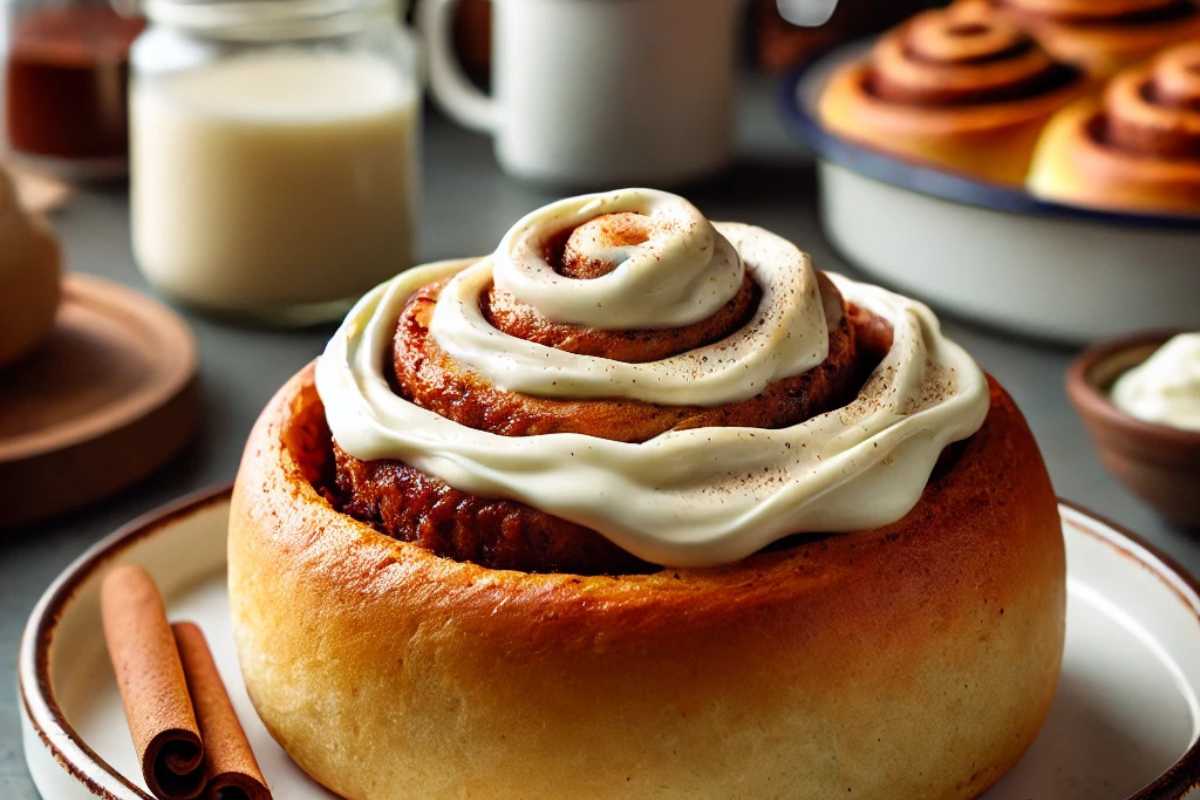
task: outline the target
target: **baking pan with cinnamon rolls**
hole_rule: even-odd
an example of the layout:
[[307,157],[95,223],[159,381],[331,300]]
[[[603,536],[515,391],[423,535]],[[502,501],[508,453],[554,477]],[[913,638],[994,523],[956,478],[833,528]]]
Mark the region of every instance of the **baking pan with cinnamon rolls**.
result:
[[883,281],[949,311],[1028,336],[1078,343],[1152,327],[1200,328],[1200,274],[1194,265],[1200,243],[1200,148],[1198,136],[1200,5],[1188,0],[958,0],[947,7],[920,13],[874,41],[847,45],[803,69],[786,82],[781,100],[786,117],[817,156],[822,220],[830,238],[848,259]]
[[1009,395],[945,334],[930,309],[903,296],[818,269],[795,244],[753,225],[711,222],[681,196],[633,188],[554,202],[517,221],[490,256],[431,264],[401,273],[360,300],[317,361],[296,374],[269,403],[250,436],[232,498],[228,588],[240,662],[250,696],[270,732],[307,773],[348,800],[459,797],[606,797],[973,798],[1004,774],[1036,736],[1055,690],[1063,644],[1065,583],[1061,522],[1038,446]]

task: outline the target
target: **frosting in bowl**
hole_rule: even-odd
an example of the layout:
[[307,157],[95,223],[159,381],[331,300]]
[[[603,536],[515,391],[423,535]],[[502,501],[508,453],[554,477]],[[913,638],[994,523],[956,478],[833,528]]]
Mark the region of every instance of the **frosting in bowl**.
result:
[[[504,388],[541,396],[610,396],[673,405],[716,404],[756,394],[767,382],[802,373],[823,361],[828,348],[828,334],[814,270],[806,255],[778,236],[752,226],[708,223],[684,199],[644,189],[564,200],[525,218],[490,258],[433,264],[402,273],[365,296],[348,316],[318,362],[316,381],[334,439],[358,460],[399,459],[465,492],[513,499],[594,530],[645,561],[676,566],[706,566],[736,561],[791,533],[855,531],[896,522],[916,504],[943,447],[978,431],[988,411],[988,390],[984,374],[966,353],[942,334],[936,317],[923,305],[880,288],[829,275],[846,300],[888,321],[894,330],[892,347],[848,405],[780,429],[709,427],[669,431],[637,445],[574,433],[504,436],[463,426],[407,401],[393,392],[387,376],[388,353],[399,315],[414,292],[431,282],[448,279],[429,330],[449,353]],[[746,270],[764,290],[758,311],[742,330],[711,346],[660,361],[634,364],[572,354],[510,336],[490,326],[478,311],[478,296],[492,280],[554,321],[578,321],[569,292],[612,277],[601,293],[607,307],[641,306],[621,323],[641,325],[653,310],[656,269],[671,288],[660,298],[673,325],[702,317],[730,297],[726,274],[741,278]],[[557,275],[545,260],[543,244],[554,235],[599,214],[630,209],[651,215],[664,206],[672,207],[669,219],[692,220],[688,226],[667,225],[644,243],[618,255],[619,266],[601,278],[580,280]]]
[[1113,403],[1121,410],[1141,420],[1187,430],[1200,431],[1200,332],[1176,335],[1156,351],[1149,359],[1123,373],[1114,385],[1111,394]]

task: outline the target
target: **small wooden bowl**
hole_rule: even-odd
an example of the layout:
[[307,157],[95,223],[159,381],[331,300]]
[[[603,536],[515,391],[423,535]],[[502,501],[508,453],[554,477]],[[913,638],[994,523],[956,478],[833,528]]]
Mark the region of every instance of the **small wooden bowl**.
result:
[[1121,374],[1145,360],[1159,347],[1179,331],[1162,330],[1144,332],[1102,342],[1084,352],[1072,362],[1067,374],[1068,394],[1092,436],[1104,464],[1132,491],[1152,506],[1171,523],[1187,528],[1200,529],[1200,431],[1190,431],[1138,419],[1116,407],[1108,396],[1112,385]]

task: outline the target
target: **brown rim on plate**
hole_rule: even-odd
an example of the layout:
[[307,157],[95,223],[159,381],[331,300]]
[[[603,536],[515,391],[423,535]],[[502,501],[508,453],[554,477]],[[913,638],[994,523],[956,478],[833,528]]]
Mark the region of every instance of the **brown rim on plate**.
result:
[[39,599],[23,632],[18,655],[18,691],[21,703],[33,729],[57,763],[96,796],[108,800],[155,800],[114,768],[90,747],[68,722],[54,695],[49,672],[49,647],[64,608],[71,601],[82,582],[104,564],[111,562],[132,545],[179,519],[191,516],[217,504],[228,503],[232,490],[231,483],[200,490],[140,516],[92,546],[66,568]]
[[[1059,497],[1059,504],[1081,515],[1085,520],[1068,522],[1078,531],[1103,542],[1122,557],[1132,561],[1149,572],[1175,594],[1200,622],[1200,581],[1172,557],[1130,530],[1106,517],[1090,511],[1079,504]],[[1154,781],[1125,800],[1178,800],[1200,785],[1200,737],[1176,762]],[[1123,542],[1101,529],[1090,527],[1086,523],[1098,523],[1127,541]]]
[[[1111,400],[1106,390],[1120,373],[1142,362],[1158,347],[1174,336],[1185,331],[1179,329],[1165,329],[1140,332],[1103,341],[1087,349],[1072,361],[1067,371],[1067,390],[1080,412],[1094,415],[1097,421],[1122,431],[1128,435],[1143,438],[1155,444],[1173,448],[1184,446],[1200,449],[1200,431],[1192,431],[1140,419],[1118,408]],[[1147,349],[1146,356],[1112,364],[1113,374],[1095,374],[1107,367],[1109,362],[1131,351],[1138,351]]]
[[[226,485],[199,491],[142,516],[96,543],[66,568],[39,599],[24,630],[19,650],[18,689],[23,709],[33,729],[56,762],[97,797],[107,800],[150,800],[154,799],[121,775],[78,735],[56,700],[49,674],[49,647],[63,612],[82,582],[102,566],[117,559],[127,548],[170,524],[228,501],[233,487]],[[1059,503],[1082,516],[1083,520],[1063,520],[1076,530],[1104,543],[1124,558],[1131,559],[1163,583],[1200,622],[1200,582],[1174,560],[1132,532],[1069,501],[1060,499]],[[1158,778],[1125,800],[1177,800],[1200,784],[1200,740],[1195,741],[1181,757]]]

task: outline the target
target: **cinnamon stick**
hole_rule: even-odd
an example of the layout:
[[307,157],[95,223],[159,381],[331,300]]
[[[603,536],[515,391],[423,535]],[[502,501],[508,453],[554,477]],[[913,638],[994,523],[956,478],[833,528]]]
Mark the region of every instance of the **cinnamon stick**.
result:
[[205,747],[206,759],[205,771],[207,784],[204,796],[210,800],[270,800],[270,792],[228,695],[202,631],[192,622],[173,623],[172,628]]
[[199,797],[205,786],[204,749],[176,644],[166,617],[162,597],[150,576],[139,566],[127,565],[115,568],[105,577],[101,590],[101,608],[104,633],[133,742],[147,787],[159,800],[190,800]]

